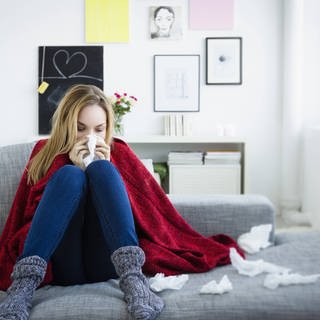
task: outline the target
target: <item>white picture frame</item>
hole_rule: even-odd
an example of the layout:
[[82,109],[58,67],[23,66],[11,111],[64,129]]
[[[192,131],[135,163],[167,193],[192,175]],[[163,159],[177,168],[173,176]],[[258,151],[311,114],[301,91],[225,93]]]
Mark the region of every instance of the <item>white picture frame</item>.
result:
[[242,84],[242,37],[215,37],[213,38],[206,38],[206,85],[238,85]]
[[200,55],[154,55],[154,112],[198,112],[200,109],[200,99],[199,95],[200,87]]

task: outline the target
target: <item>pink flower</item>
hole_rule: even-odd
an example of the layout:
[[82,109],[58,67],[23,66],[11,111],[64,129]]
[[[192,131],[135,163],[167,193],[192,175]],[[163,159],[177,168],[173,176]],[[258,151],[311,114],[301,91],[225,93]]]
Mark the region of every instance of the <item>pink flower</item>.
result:
[[137,98],[133,96],[127,96],[129,95],[125,92],[121,94],[120,94],[117,92],[115,92],[114,95],[113,103],[112,104],[114,112],[116,119],[118,118],[122,118],[122,116],[131,111],[132,106],[134,105],[137,100]]

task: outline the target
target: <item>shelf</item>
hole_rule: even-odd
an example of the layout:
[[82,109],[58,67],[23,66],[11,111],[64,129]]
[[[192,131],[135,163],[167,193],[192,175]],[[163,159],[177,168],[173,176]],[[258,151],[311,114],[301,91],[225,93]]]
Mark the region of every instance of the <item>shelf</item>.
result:
[[[205,152],[209,150],[228,151],[237,151],[241,152],[240,171],[240,192],[244,194],[245,168],[245,147],[246,143],[244,139],[240,137],[220,136],[211,135],[201,136],[176,136],[154,135],[130,135],[126,136],[118,137],[128,143],[133,150],[140,159],[151,159],[155,162],[167,162],[168,158],[168,153],[171,151],[198,151]],[[204,167],[209,167],[209,165],[204,165]]]
[[145,144],[150,143],[245,143],[244,139],[238,137],[216,136],[176,136],[154,135],[142,135],[140,136],[129,136],[117,137],[128,143],[141,143]]

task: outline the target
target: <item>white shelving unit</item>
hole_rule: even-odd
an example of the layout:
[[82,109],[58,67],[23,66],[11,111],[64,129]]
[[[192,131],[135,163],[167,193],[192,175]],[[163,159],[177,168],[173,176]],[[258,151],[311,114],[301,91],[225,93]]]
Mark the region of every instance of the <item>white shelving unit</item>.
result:
[[[202,193],[245,193],[245,143],[244,139],[237,137],[203,136],[175,136],[151,135],[149,136],[133,136],[119,137],[128,143],[137,155],[141,158],[151,158],[155,162],[166,162],[169,151],[202,151],[202,152],[215,150],[220,151],[241,151],[241,160],[240,165],[224,166],[209,165],[185,166],[170,166],[169,173],[169,193],[191,193],[191,189],[197,190]],[[188,176],[188,183],[183,179]]]

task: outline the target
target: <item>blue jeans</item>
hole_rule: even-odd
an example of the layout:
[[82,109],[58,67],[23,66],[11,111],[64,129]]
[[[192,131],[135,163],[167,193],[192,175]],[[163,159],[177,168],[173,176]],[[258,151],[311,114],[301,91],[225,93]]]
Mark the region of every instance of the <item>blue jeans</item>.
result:
[[89,165],[85,171],[73,165],[66,165],[55,172],[47,184],[32,221],[24,246],[23,252],[19,259],[29,256],[38,255],[48,262],[52,262],[54,284],[69,285],[103,281],[117,277],[114,267],[109,256],[117,249],[123,246],[138,246],[138,240],[135,229],[131,207],[124,184],[118,171],[113,164],[105,160],[96,160]]

